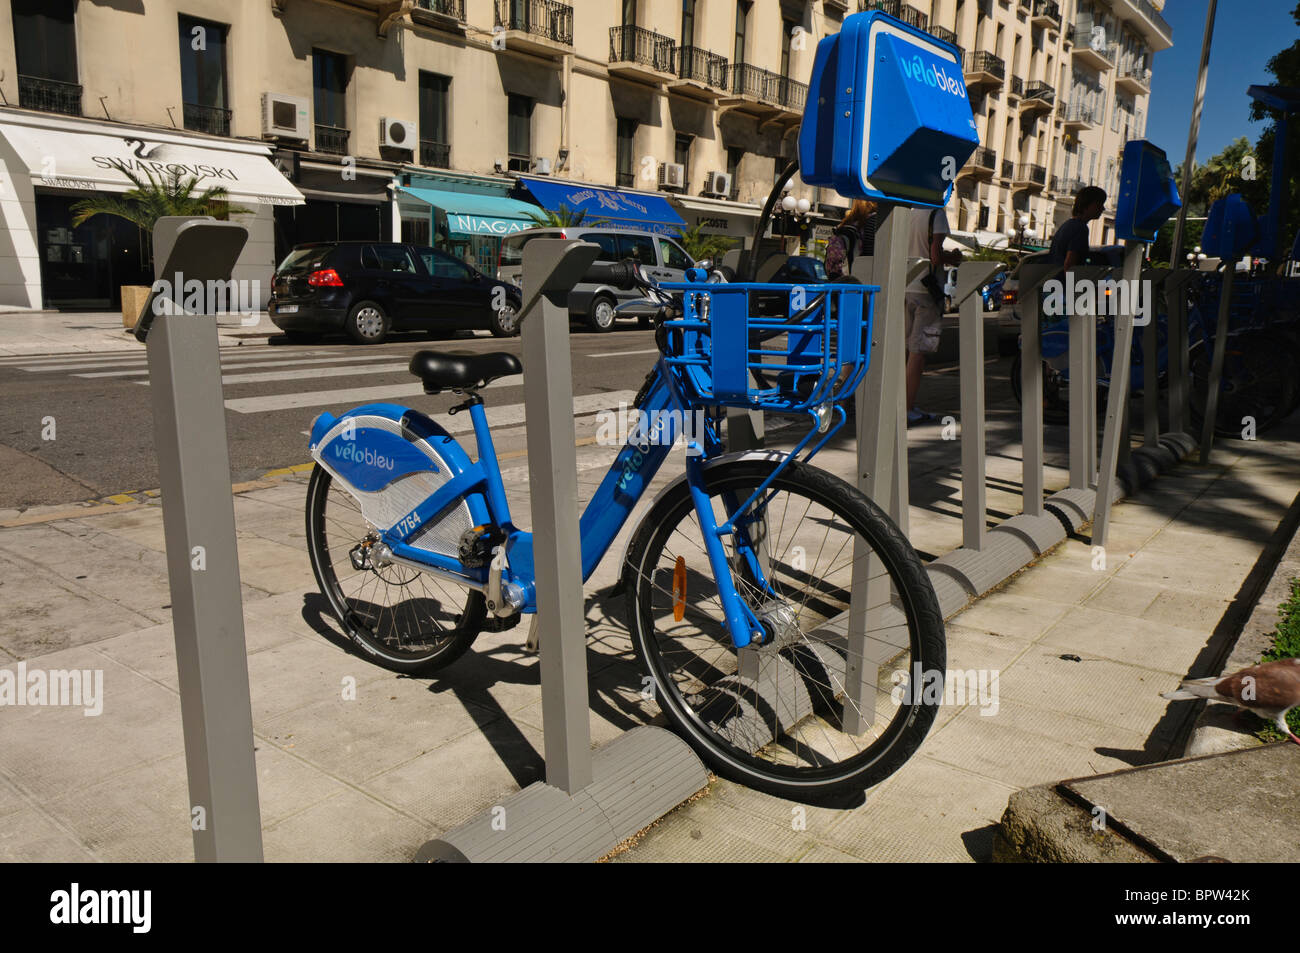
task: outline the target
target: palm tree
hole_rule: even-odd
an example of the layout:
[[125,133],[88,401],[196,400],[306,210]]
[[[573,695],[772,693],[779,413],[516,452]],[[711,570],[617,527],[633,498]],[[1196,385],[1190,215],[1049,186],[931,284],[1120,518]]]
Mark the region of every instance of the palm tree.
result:
[[199,176],[182,177],[178,171],[158,176],[146,169],[143,178],[132,171],[122,170],[134,186],[121,195],[99,195],[74,203],[71,207],[74,228],[99,215],[111,215],[133,223],[143,230],[147,242],[151,240],[153,229],[159,218],[167,216],[210,216],[225,221],[233,214],[248,214],[253,210],[230,203],[228,190],[219,186],[198,190]]
[[718,259],[735,245],[735,240],[724,236],[703,234],[703,224],[698,224],[690,229],[677,229],[675,236],[688,254],[695,260],[710,259],[716,263]]
[[586,211],[570,209],[566,204],[561,204],[558,211],[544,210],[526,213],[531,220],[541,227],[575,227],[586,223],[590,227],[597,227],[607,224],[604,219],[586,222]]

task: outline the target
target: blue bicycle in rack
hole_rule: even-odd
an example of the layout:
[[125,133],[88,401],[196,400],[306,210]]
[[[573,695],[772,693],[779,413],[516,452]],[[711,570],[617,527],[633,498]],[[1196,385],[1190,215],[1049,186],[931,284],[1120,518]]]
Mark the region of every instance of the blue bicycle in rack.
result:
[[[681,436],[686,444],[685,471],[657,493],[632,533],[621,564],[629,632],[640,660],[653,680],[654,699],[676,729],[718,773],[772,793],[805,798],[870,786],[896,770],[920,745],[937,712],[939,697],[908,686],[917,671],[942,674],[945,664],[944,629],[938,601],[917,555],[884,512],[853,486],[807,463],[846,422],[841,402],[854,392],[867,369],[874,288],[848,282],[800,287],[758,283],[710,284],[694,269],[683,284],[656,286],[631,265],[606,265],[615,279],[661,303],[655,336],[661,353],[634,402],[640,419],[580,518],[583,579],[596,569]],[[535,610],[533,536],[514,525],[479,390],[493,380],[523,372],[518,359],[507,353],[460,356],[420,350],[409,365],[428,393],[457,392],[471,418],[479,456],[475,462],[440,425],[415,409],[376,403],[316,419],[309,434],[314,467],[307,496],[307,541],[315,577],[345,632],[371,661],[394,670],[428,675],[457,659],[481,630],[502,630]],[[720,433],[720,407],[742,407],[802,417],[808,430],[789,451],[726,453]],[[750,292],[788,295],[789,316],[759,317],[750,314]]]

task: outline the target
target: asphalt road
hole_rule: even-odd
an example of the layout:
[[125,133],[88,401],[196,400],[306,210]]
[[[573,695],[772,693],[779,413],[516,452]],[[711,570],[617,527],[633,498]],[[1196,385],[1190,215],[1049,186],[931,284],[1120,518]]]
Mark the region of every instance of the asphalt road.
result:
[[[42,355],[0,358],[0,509],[69,502],[156,488],[159,484],[154,451],[152,407],[142,349],[108,354]],[[431,342],[422,335],[403,335],[382,346],[362,347],[337,339],[306,346],[290,345],[278,339],[221,350],[232,483],[253,479],[270,470],[309,462],[305,432],[321,411],[339,412],[376,399],[407,404],[432,415],[442,415],[457,401],[453,395],[425,396],[405,367],[414,351],[429,348],[458,352],[520,351],[519,339],[496,339],[483,335]],[[574,397],[584,397],[637,390],[656,356],[652,332],[629,325],[603,335],[573,331]],[[523,404],[522,376],[498,383],[482,393],[489,408]],[[52,417],[54,439],[45,439]],[[501,454],[521,447],[497,446]]]

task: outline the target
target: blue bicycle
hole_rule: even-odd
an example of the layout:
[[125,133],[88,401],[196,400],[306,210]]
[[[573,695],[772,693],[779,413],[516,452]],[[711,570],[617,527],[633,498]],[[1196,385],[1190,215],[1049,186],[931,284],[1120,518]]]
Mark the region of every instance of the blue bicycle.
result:
[[[913,549],[883,511],[857,489],[807,462],[845,423],[841,401],[857,387],[868,364],[874,288],[850,283],[806,286],[710,283],[695,269],[684,284],[656,286],[632,266],[611,265],[623,282],[662,303],[655,336],[661,353],[634,402],[640,419],[580,518],[582,575],[590,578],[680,437],[685,444],[685,472],[658,492],[632,533],[621,563],[629,633],[666,719],[718,773],[774,794],[805,798],[870,786],[896,770],[920,745],[941,703],[945,650],[942,615],[927,575]],[[429,675],[463,655],[480,631],[510,628],[535,609],[533,537],[513,523],[480,391],[489,382],[524,370],[512,354],[457,355],[420,350],[409,365],[429,393],[456,392],[471,419],[480,458],[475,462],[439,424],[414,409],[378,403],[315,419],[310,439],[315,466],[307,495],[307,537],[314,574],[343,629],[369,659],[392,670]],[[725,453],[719,409],[730,405],[792,415],[807,421],[807,431],[789,452]],[[784,293],[792,305],[785,316],[753,316],[750,292]]]

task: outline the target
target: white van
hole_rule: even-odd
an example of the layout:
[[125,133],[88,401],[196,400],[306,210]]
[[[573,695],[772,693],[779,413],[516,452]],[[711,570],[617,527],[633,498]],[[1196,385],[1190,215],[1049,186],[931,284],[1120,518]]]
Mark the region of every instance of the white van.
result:
[[[602,247],[597,261],[633,260],[641,263],[644,273],[657,282],[679,282],[685,280],[685,271],[696,263],[677,242],[665,236],[633,229],[576,226],[563,228],[549,227],[532,228],[512,234],[503,240],[498,261],[497,278],[521,287],[522,253],[526,243],[537,237],[577,239],[594,243]],[[613,328],[616,318],[615,309],[619,304],[642,297],[640,292],[621,290],[609,285],[582,281],[571,291],[568,302],[571,317],[583,319],[592,332],[608,332]]]

